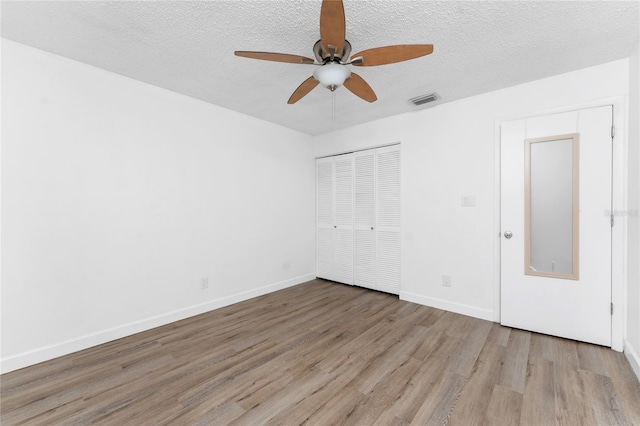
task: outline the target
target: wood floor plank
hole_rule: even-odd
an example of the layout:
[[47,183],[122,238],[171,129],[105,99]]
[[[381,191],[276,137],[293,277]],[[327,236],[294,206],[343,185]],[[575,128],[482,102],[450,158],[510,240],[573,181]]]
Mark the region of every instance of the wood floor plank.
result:
[[[289,381],[289,376],[297,374],[302,370],[311,369],[323,357],[322,346],[338,345],[351,339],[350,335],[346,333],[335,335],[331,333],[322,334],[311,344],[303,346],[303,350],[292,353],[286,352],[253,370],[246,369],[241,372],[236,370],[222,380],[206,382],[198,386],[194,386],[179,396],[179,400],[187,409],[202,402],[210,406],[217,400],[219,405],[231,398],[239,404],[252,406],[251,400],[260,401],[263,395],[268,395],[273,388],[278,389]],[[281,372],[278,376],[274,377],[273,371]]]
[[185,412],[186,416],[167,423],[161,423],[158,425],[168,425],[181,424],[199,426],[224,425],[228,424],[244,413],[243,409],[233,402],[229,402],[220,407],[218,407],[214,410],[210,410],[202,412],[192,411]]
[[351,424],[350,419],[356,407],[362,403],[367,397],[355,389],[350,386],[345,386],[324,404],[323,404],[302,423],[302,425],[317,426],[341,424]]
[[585,407],[586,419],[586,423],[591,424],[608,424],[621,425],[630,424],[624,411],[612,381],[610,377],[605,376],[591,372],[592,371],[581,370],[580,374],[584,384],[585,393],[583,394],[592,402]]
[[23,422],[15,422],[18,424],[27,424],[31,426],[45,426],[71,424],[68,420],[73,414],[85,407],[86,403],[81,397],[68,403],[56,407],[50,410],[41,412],[34,416]]
[[609,366],[610,364],[606,362],[606,360],[608,349],[598,346],[585,343],[579,343],[577,346],[577,350],[580,368],[587,371],[604,376],[610,377]]
[[640,425],[640,410],[634,409],[640,406],[640,387],[637,385],[638,381],[628,361],[623,353],[612,352],[606,354],[605,361],[608,365],[608,370],[616,391],[621,409],[626,415],[629,424]]
[[280,425],[284,424],[297,425],[307,422],[312,415],[328,400],[343,390],[348,384],[350,377],[346,375],[338,375],[333,379],[325,382],[304,398],[296,400],[288,409],[281,412],[271,418],[267,424],[274,425]]
[[410,359],[412,354],[424,339],[428,331],[423,327],[414,327],[405,337],[402,341],[392,345],[386,350],[380,353],[358,374],[357,379],[351,384],[365,395],[369,394],[376,385],[387,377],[396,369],[398,365]]
[[510,334],[503,362],[503,367],[501,371],[500,383],[509,387],[513,390],[522,394],[524,393],[527,366],[529,353],[531,333],[520,330],[513,330]]
[[587,418],[585,414],[585,407],[582,402],[584,397],[585,390],[583,380],[580,374],[580,370],[577,350],[578,342],[561,339],[556,339],[556,353],[554,357],[555,393],[556,418],[558,424],[563,425],[587,424]]
[[448,367],[449,370],[462,376],[468,379],[485,344],[489,333],[492,327],[492,323],[485,321],[475,321],[469,331],[469,335],[464,339],[455,354],[455,358],[453,359]]
[[212,357],[208,354],[200,354],[189,361],[181,360],[174,363],[171,367],[157,374],[147,376],[130,382],[96,395],[87,400],[88,404],[86,408],[72,417],[73,421],[79,424],[96,421],[126,406],[132,407],[131,410],[135,409],[139,402],[161,389],[167,388],[174,392],[178,392],[189,387],[192,380],[201,381],[225,372],[230,368],[241,365],[249,360],[259,363],[273,354],[267,351],[275,345],[271,342],[264,342],[249,350],[236,354],[228,354],[224,356],[216,356]]
[[493,344],[486,344],[479,355],[475,364],[474,369],[464,387],[460,395],[460,400],[452,414],[450,420],[450,424],[455,425],[461,425],[480,424],[483,420],[490,403],[493,391],[495,385],[499,383],[503,356],[506,349],[502,346]]
[[438,344],[430,354],[424,359],[417,359],[422,363],[420,369],[412,376],[409,386],[404,387],[395,400],[381,415],[375,422],[376,425],[383,425],[394,423],[396,419],[400,419],[402,423],[409,424],[414,418],[427,399],[431,397],[433,391],[446,373],[446,368],[449,362],[449,355],[455,352],[456,348],[460,346],[460,339],[444,334],[439,335]]
[[496,385],[493,390],[490,402],[485,415],[484,423],[490,425],[500,425],[507,426],[520,424],[520,420],[523,397],[522,393],[518,392],[507,386],[501,385]]
[[640,385],[624,355],[605,348],[501,326],[496,324],[400,300],[395,296],[318,279],[304,284],[285,289],[0,376],[0,424],[4,425],[133,425],[303,424],[404,425],[411,424],[536,424],[640,424]]
[[280,413],[286,411],[297,403],[318,390],[323,388],[328,383],[335,379],[335,376],[324,374],[316,370],[309,370],[299,375],[290,375],[286,383],[262,395],[259,399],[249,402],[245,400],[240,403],[245,409],[245,413],[233,421],[231,424],[241,425],[264,424]]
[[491,331],[487,339],[487,343],[495,344],[503,346],[507,346],[510,336],[512,329],[508,327],[505,327],[497,323],[493,323]]
[[440,425],[447,424],[463,389],[467,381],[467,378],[456,373],[445,371],[438,382],[429,393],[424,402],[410,423],[416,425]]
[[377,418],[381,416],[386,408],[403,393],[404,388],[411,385],[411,378],[416,371],[420,368],[421,362],[412,358],[401,358],[393,366],[392,370],[381,370],[380,375],[384,374],[369,391],[366,395],[366,399],[362,399],[354,408],[350,416],[350,423],[356,424],[369,425],[373,424]]
[[446,328],[445,329],[446,333],[451,336],[457,337],[462,339],[466,337],[477,322],[478,321],[470,317],[455,314],[451,312],[445,312],[441,318],[439,319],[439,323]]
[[15,392],[8,396],[2,397],[2,405],[3,409],[15,414],[25,407],[30,406],[37,405],[40,410],[46,410],[73,400],[81,396],[77,391],[77,384],[87,381],[92,382],[101,380],[112,377],[122,371],[122,367],[118,365],[109,365],[104,368],[99,370],[94,369],[82,371],[81,374],[75,374],[69,378],[67,382],[69,386],[61,386],[57,379],[54,383],[42,382],[37,386],[30,386],[19,393]]
[[16,392],[21,392],[27,386],[34,386],[43,381],[49,381],[53,378],[62,374],[68,374],[73,367],[73,359],[69,358],[57,358],[52,360],[43,362],[38,364],[38,368],[26,368],[3,374],[1,377],[0,398],[4,397]]
[[446,311],[438,309],[426,309],[424,311],[426,315],[422,321],[416,324],[428,328],[436,324],[442,324],[441,317],[446,315],[447,313]]
[[543,359],[528,362],[527,371],[527,377],[520,418],[521,424],[556,424],[555,389],[555,374],[553,362]]

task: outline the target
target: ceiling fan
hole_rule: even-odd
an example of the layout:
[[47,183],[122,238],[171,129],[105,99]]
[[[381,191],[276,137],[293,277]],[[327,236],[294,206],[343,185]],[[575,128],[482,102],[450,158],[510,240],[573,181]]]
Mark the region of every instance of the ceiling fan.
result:
[[357,74],[352,72],[347,65],[362,66],[375,66],[389,64],[408,60],[431,54],[434,46],[430,44],[396,45],[373,48],[356,53],[349,59],[351,52],[351,45],[345,38],[346,27],[344,9],[342,0],[323,0],[320,15],[320,40],[315,43],[313,50],[317,62],[312,58],[296,55],[279,53],[248,51],[235,51],[236,56],[279,62],[314,65],[318,66],[315,72],[296,89],[288,100],[288,104],[294,104],[306,95],[319,84],[334,92],[342,84],[354,94],[366,101],[373,102],[377,100],[376,94],[364,79]]

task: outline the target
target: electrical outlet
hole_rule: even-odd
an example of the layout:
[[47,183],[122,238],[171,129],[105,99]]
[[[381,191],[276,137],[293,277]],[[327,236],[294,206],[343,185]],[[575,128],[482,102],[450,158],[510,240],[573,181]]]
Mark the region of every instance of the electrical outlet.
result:
[[447,275],[443,275],[442,278],[442,285],[446,287],[451,287],[451,277]]
[[464,207],[474,207],[475,205],[475,196],[473,195],[463,195],[461,201],[461,205]]
[[207,277],[202,277],[200,280],[200,288],[203,289],[203,290],[208,288],[209,286],[209,278]]

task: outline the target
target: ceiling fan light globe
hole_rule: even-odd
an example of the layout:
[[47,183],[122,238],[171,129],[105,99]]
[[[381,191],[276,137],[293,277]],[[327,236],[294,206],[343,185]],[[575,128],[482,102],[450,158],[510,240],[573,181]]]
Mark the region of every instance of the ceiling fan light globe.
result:
[[315,79],[319,81],[321,85],[333,91],[336,88],[344,84],[344,81],[350,77],[351,71],[344,65],[333,63],[329,63],[317,68],[313,75]]

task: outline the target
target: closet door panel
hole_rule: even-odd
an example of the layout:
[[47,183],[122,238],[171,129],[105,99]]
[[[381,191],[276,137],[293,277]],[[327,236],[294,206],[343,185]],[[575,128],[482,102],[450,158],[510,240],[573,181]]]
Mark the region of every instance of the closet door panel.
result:
[[377,289],[399,295],[400,287],[401,238],[400,229],[401,212],[400,207],[400,147],[396,145],[377,149],[377,192],[376,242],[377,258],[376,267]]
[[355,253],[354,284],[365,288],[376,289],[376,270],[375,259],[376,255],[375,244],[375,234],[370,230],[356,230],[354,232],[355,243],[354,241]]
[[378,182],[378,225],[388,228],[400,229],[400,151],[398,146],[390,146],[392,147],[379,148],[377,153],[378,161],[378,168],[377,172]]
[[380,230],[377,233],[377,247],[378,255],[376,271],[378,280],[377,287],[379,290],[399,295],[400,287],[400,232]]
[[354,227],[354,254],[355,258],[354,279],[354,285],[376,289],[376,275],[375,222],[375,171],[376,149],[354,153],[355,182],[354,201],[355,210]]
[[355,166],[355,227],[370,227],[375,225],[375,162],[376,150],[370,150],[361,152],[355,154],[354,162]]
[[334,170],[333,158],[316,159],[316,190],[317,194],[316,205],[316,216],[317,220],[316,239],[316,276],[322,278],[334,280]]
[[354,171],[352,154],[346,154],[334,157],[335,195],[335,204],[334,215],[335,219],[334,236],[334,280],[340,282],[348,284],[353,284],[354,267],[353,230],[354,211],[353,204],[353,175]]
[[334,280],[341,283],[353,285],[353,271],[354,267],[353,252],[353,230],[349,229],[335,229],[334,232],[335,239],[334,246]]
[[316,271],[316,277],[333,280],[333,269],[334,246],[333,229],[328,229],[318,228],[317,230]]
[[353,156],[349,154],[334,157],[335,177],[335,225],[352,228],[353,224]]

